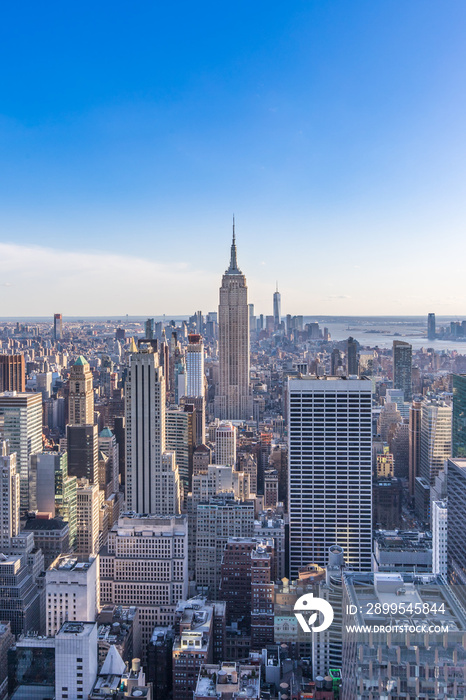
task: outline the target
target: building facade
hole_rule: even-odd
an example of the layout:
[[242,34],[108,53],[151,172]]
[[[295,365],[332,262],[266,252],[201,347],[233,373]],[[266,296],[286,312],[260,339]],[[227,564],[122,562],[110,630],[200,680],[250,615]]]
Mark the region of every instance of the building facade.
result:
[[[278,330],[281,322],[281,297],[280,293],[278,289],[278,281],[277,283],[276,290],[273,295],[273,308],[274,326],[274,330]],[[254,306],[253,309],[254,312]]]
[[72,425],[85,425],[94,423],[94,407],[93,378],[89,364],[83,356],[79,356],[70,371],[69,386],[69,423]]
[[100,590],[98,557],[78,557],[67,554],[57,558],[47,570],[45,576],[46,618],[46,636],[55,636],[65,622],[81,621],[94,622],[99,609]]
[[453,392],[452,436],[452,457],[457,458],[461,458],[466,457],[466,375],[453,374],[452,380]]
[[168,517],[134,516],[124,515],[109,533],[108,544],[100,551],[100,599],[102,604],[133,605],[138,607],[141,626],[141,640],[144,655],[155,627],[173,625],[176,604],[187,597],[187,567],[188,563],[187,542],[187,525],[185,516]]
[[20,495],[21,511],[26,512],[29,507],[29,463],[30,455],[42,451],[42,394],[7,392],[0,395],[0,419],[3,418],[3,439],[9,441],[10,453],[16,452],[17,470],[20,475]]
[[0,393],[13,391],[20,392],[25,392],[25,362],[24,357],[21,353],[17,355],[0,355]]
[[372,444],[371,385],[370,380],[304,377],[288,380],[289,454],[290,571],[290,577],[297,578],[299,569],[311,563],[321,566],[326,565],[328,549],[336,543],[345,550],[347,563],[358,570],[371,570],[372,510]]
[[7,444],[0,442],[0,548],[0,552],[4,552],[9,550],[11,545],[11,539],[19,534],[20,527],[20,477],[17,471],[16,462],[16,453],[10,454],[7,453]]
[[67,436],[68,470],[69,475],[79,478],[86,478],[92,483],[99,484],[99,471],[98,426],[92,422],[91,424],[68,425],[66,430]]
[[223,421],[216,429],[215,460],[217,465],[232,466],[236,466],[236,451],[237,429],[231,422]]
[[447,576],[447,552],[448,530],[448,507],[446,501],[432,501],[432,548],[433,552],[432,561],[432,567],[433,573]]
[[412,401],[412,346],[408,343],[396,340],[393,343],[393,384],[394,388],[403,390],[405,401]]
[[29,492],[30,510],[35,510],[46,513],[50,513],[52,517],[58,516],[68,523],[70,547],[74,548],[76,542],[77,526],[77,477],[68,475],[67,452],[47,452],[31,455],[30,464],[30,488]]
[[445,462],[451,455],[452,445],[452,408],[443,402],[435,400],[424,400],[421,406],[420,445],[420,462],[419,473],[432,487],[439,472],[444,468]]
[[449,459],[447,469],[448,475],[447,482],[448,504],[447,539],[447,560],[448,578],[465,606],[466,604],[466,549],[464,545],[464,533],[466,529],[466,511],[464,505],[466,501],[466,459]]
[[137,513],[168,515],[180,513],[180,491],[179,476],[175,460],[169,457],[170,453],[164,457],[166,436],[165,427],[165,397],[166,381],[163,369],[159,363],[159,356],[154,343],[144,343],[139,346],[138,351],[131,354],[126,389],[126,500],[128,508]]
[[231,250],[230,265],[223,276],[220,290],[219,313],[219,382],[218,393],[215,399],[215,416],[223,420],[236,420],[249,419],[252,415],[252,397],[250,387],[249,369],[250,363],[248,291],[245,277],[238,267],[234,229]]
[[190,397],[204,397],[205,393],[204,384],[204,346],[202,336],[198,334],[190,334],[188,337],[188,345],[186,353],[186,380],[187,384],[186,389],[186,395]]

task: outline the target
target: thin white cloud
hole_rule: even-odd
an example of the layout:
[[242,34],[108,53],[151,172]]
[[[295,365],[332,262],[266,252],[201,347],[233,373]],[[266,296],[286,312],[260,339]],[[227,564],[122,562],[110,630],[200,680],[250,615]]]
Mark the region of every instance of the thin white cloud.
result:
[[5,315],[43,315],[57,311],[70,315],[153,314],[171,313],[178,314],[191,312],[191,306],[198,308],[198,300],[213,292],[218,286],[218,274],[193,269],[188,262],[174,260],[173,263],[160,262],[141,257],[116,254],[106,250],[84,250],[66,251],[40,246],[23,246],[11,243],[0,243],[0,275],[14,281],[1,286],[15,286],[14,296],[6,290],[0,295]]

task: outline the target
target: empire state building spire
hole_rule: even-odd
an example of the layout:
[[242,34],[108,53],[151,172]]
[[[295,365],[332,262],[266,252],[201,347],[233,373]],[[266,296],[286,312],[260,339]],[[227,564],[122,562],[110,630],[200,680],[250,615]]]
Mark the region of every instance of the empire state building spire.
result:
[[235,234],[235,220],[233,215],[233,235],[232,239],[230,261],[230,265],[225,274],[242,274],[241,270],[238,268],[237,259],[236,241]]
[[215,416],[223,420],[248,420],[252,415],[252,397],[249,376],[249,323],[248,290],[245,277],[238,266],[235,233],[235,222],[233,217],[233,235],[231,249],[230,265],[223,276],[220,291],[218,318],[219,326],[219,388],[214,403]]

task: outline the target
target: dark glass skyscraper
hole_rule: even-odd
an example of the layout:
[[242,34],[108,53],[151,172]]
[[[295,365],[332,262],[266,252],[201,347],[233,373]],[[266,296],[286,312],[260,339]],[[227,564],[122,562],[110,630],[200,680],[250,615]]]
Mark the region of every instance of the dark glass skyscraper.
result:
[[55,315],[54,313],[54,317],[53,336],[54,340],[61,340],[63,336],[62,314],[58,313],[56,313]]
[[358,363],[357,348],[357,342],[351,337],[349,337],[347,343],[347,369],[348,375],[358,375],[359,371]]
[[466,502],[466,459],[448,459],[448,466],[447,490],[448,498],[447,566],[448,570],[448,576],[450,583],[459,585],[456,591],[464,604],[466,597],[466,550],[464,542],[464,534],[466,530],[466,510],[464,506]]
[[453,407],[452,430],[452,457],[466,457],[466,375],[457,375],[453,374]]
[[281,296],[278,290],[278,281],[277,283],[276,290],[273,296],[273,306],[274,326],[274,330],[278,330],[281,320]]
[[404,394],[404,401],[409,402],[412,398],[412,346],[408,343],[396,340],[393,343],[393,384],[394,388],[403,390]]
[[434,340],[436,336],[436,324],[435,313],[429,313],[428,315],[427,326],[427,336],[429,340]]

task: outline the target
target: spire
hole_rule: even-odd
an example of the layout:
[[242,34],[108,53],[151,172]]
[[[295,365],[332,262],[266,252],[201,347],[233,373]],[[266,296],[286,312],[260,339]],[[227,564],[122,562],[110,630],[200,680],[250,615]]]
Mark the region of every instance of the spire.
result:
[[278,287],[278,281],[276,281],[276,293],[277,293],[279,292]]
[[238,269],[237,258],[236,242],[235,231],[235,218],[233,214],[233,231],[231,249],[230,265],[226,273],[229,274],[241,274],[239,267]]

